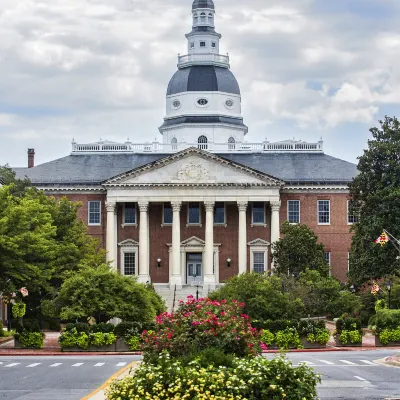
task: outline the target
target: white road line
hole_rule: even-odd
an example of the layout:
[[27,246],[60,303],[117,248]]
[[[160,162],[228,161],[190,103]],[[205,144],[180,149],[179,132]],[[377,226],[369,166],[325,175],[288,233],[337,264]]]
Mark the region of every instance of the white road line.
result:
[[359,360],[362,362],[366,364],[372,365],[376,365],[377,364],[368,360]]
[[357,379],[363,381],[367,381],[367,380],[363,378],[358,376],[353,376]]
[[106,363],[98,363],[93,366],[95,367],[100,367],[104,365]]
[[334,365],[334,363],[326,360],[318,360],[321,362],[328,365]]
[[121,362],[116,365],[118,367],[122,367],[126,365],[128,363],[126,362]]
[[83,365],[85,363],[77,363],[73,365],[71,366],[73,367],[79,367]]
[[21,363],[13,363],[11,364],[6,365],[3,367],[7,368],[10,368],[20,364]]
[[345,360],[339,360],[339,361],[349,365],[356,365],[358,364]]
[[41,363],[35,363],[31,364],[25,367],[28,368],[33,368],[37,366],[41,365]]
[[316,365],[312,362],[308,361],[302,361],[301,364],[312,365]]
[[57,367],[63,364],[61,363],[56,363],[49,366],[50,367]]

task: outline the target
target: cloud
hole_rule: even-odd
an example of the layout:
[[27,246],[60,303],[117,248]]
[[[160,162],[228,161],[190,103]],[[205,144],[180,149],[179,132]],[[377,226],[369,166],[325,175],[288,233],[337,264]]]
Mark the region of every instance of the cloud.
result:
[[[35,147],[38,161],[45,161],[68,154],[73,136],[79,142],[89,142],[100,138],[123,141],[129,136],[132,141],[143,142],[159,136],[158,127],[162,124],[167,83],[176,70],[177,54],[186,54],[187,44],[184,36],[190,29],[190,0],[86,0],[2,0],[0,14],[0,164],[8,163],[24,164],[26,147]],[[397,66],[400,58],[400,7],[397,1],[363,0],[364,8],[357,7],[358,0],[327,2],[316,0],[245,0],[216,0],[217,14],[217,31],[222,33],[222,53],[230,52],[232,70],[241,84],[244,119],[249,128],[248,140],[280,140],[295,135],[317,140],[321,135],[332,136],[337,129],[347,130],[351,124],[358,124],[349,139],[353,153],[349,156],[353,162],[365,146],[365,131],[395,105],[400,104],[400,70]],[[340,145],[332,141],[331,153],[340,155]]]

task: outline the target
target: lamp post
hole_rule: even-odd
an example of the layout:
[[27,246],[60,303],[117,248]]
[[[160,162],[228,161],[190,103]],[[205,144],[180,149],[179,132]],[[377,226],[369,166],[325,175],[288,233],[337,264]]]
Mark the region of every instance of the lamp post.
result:
[[390,311],[391,308],[391,294],[392,286],[392,282],[389,280],[386,284],[386,285],[388,292],[388,307]]
[[354,294],[356,291],[356,289],[354,285],[351,285],[349,289],[350,289],[350,291]]

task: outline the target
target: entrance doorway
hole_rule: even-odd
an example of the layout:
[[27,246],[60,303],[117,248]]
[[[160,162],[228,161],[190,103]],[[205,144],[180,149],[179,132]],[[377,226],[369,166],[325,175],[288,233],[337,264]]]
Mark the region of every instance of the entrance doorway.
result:
[[202,269],[203,264],[202,261],[203,257],[202,253],[187,253],[187,283],[188,285],[197,284],[202,284],[203,280],[203,267]]

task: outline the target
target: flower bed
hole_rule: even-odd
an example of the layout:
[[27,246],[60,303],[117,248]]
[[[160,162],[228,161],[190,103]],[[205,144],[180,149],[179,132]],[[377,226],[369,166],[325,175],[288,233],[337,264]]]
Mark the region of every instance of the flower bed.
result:
[[25,348],[38,349],[42,348],[44,341],[44,337],[45,337],[44,333],[40,332],[31,332],[24,330],[23,331],[15,333],[14,338],[14,347],[17,348]]
[[361,321],[359,317],[352,317],[347,314],[344,315],[336,321],[336,330],[334,334],[336,346],[341,347],[355,347],[362,346],[362,341],[363,333],[361,325]]
[[384,309],[377,312],[376,319],[376,325],[375,342],[376,346],[400,346],[400,310],[388,310]]

